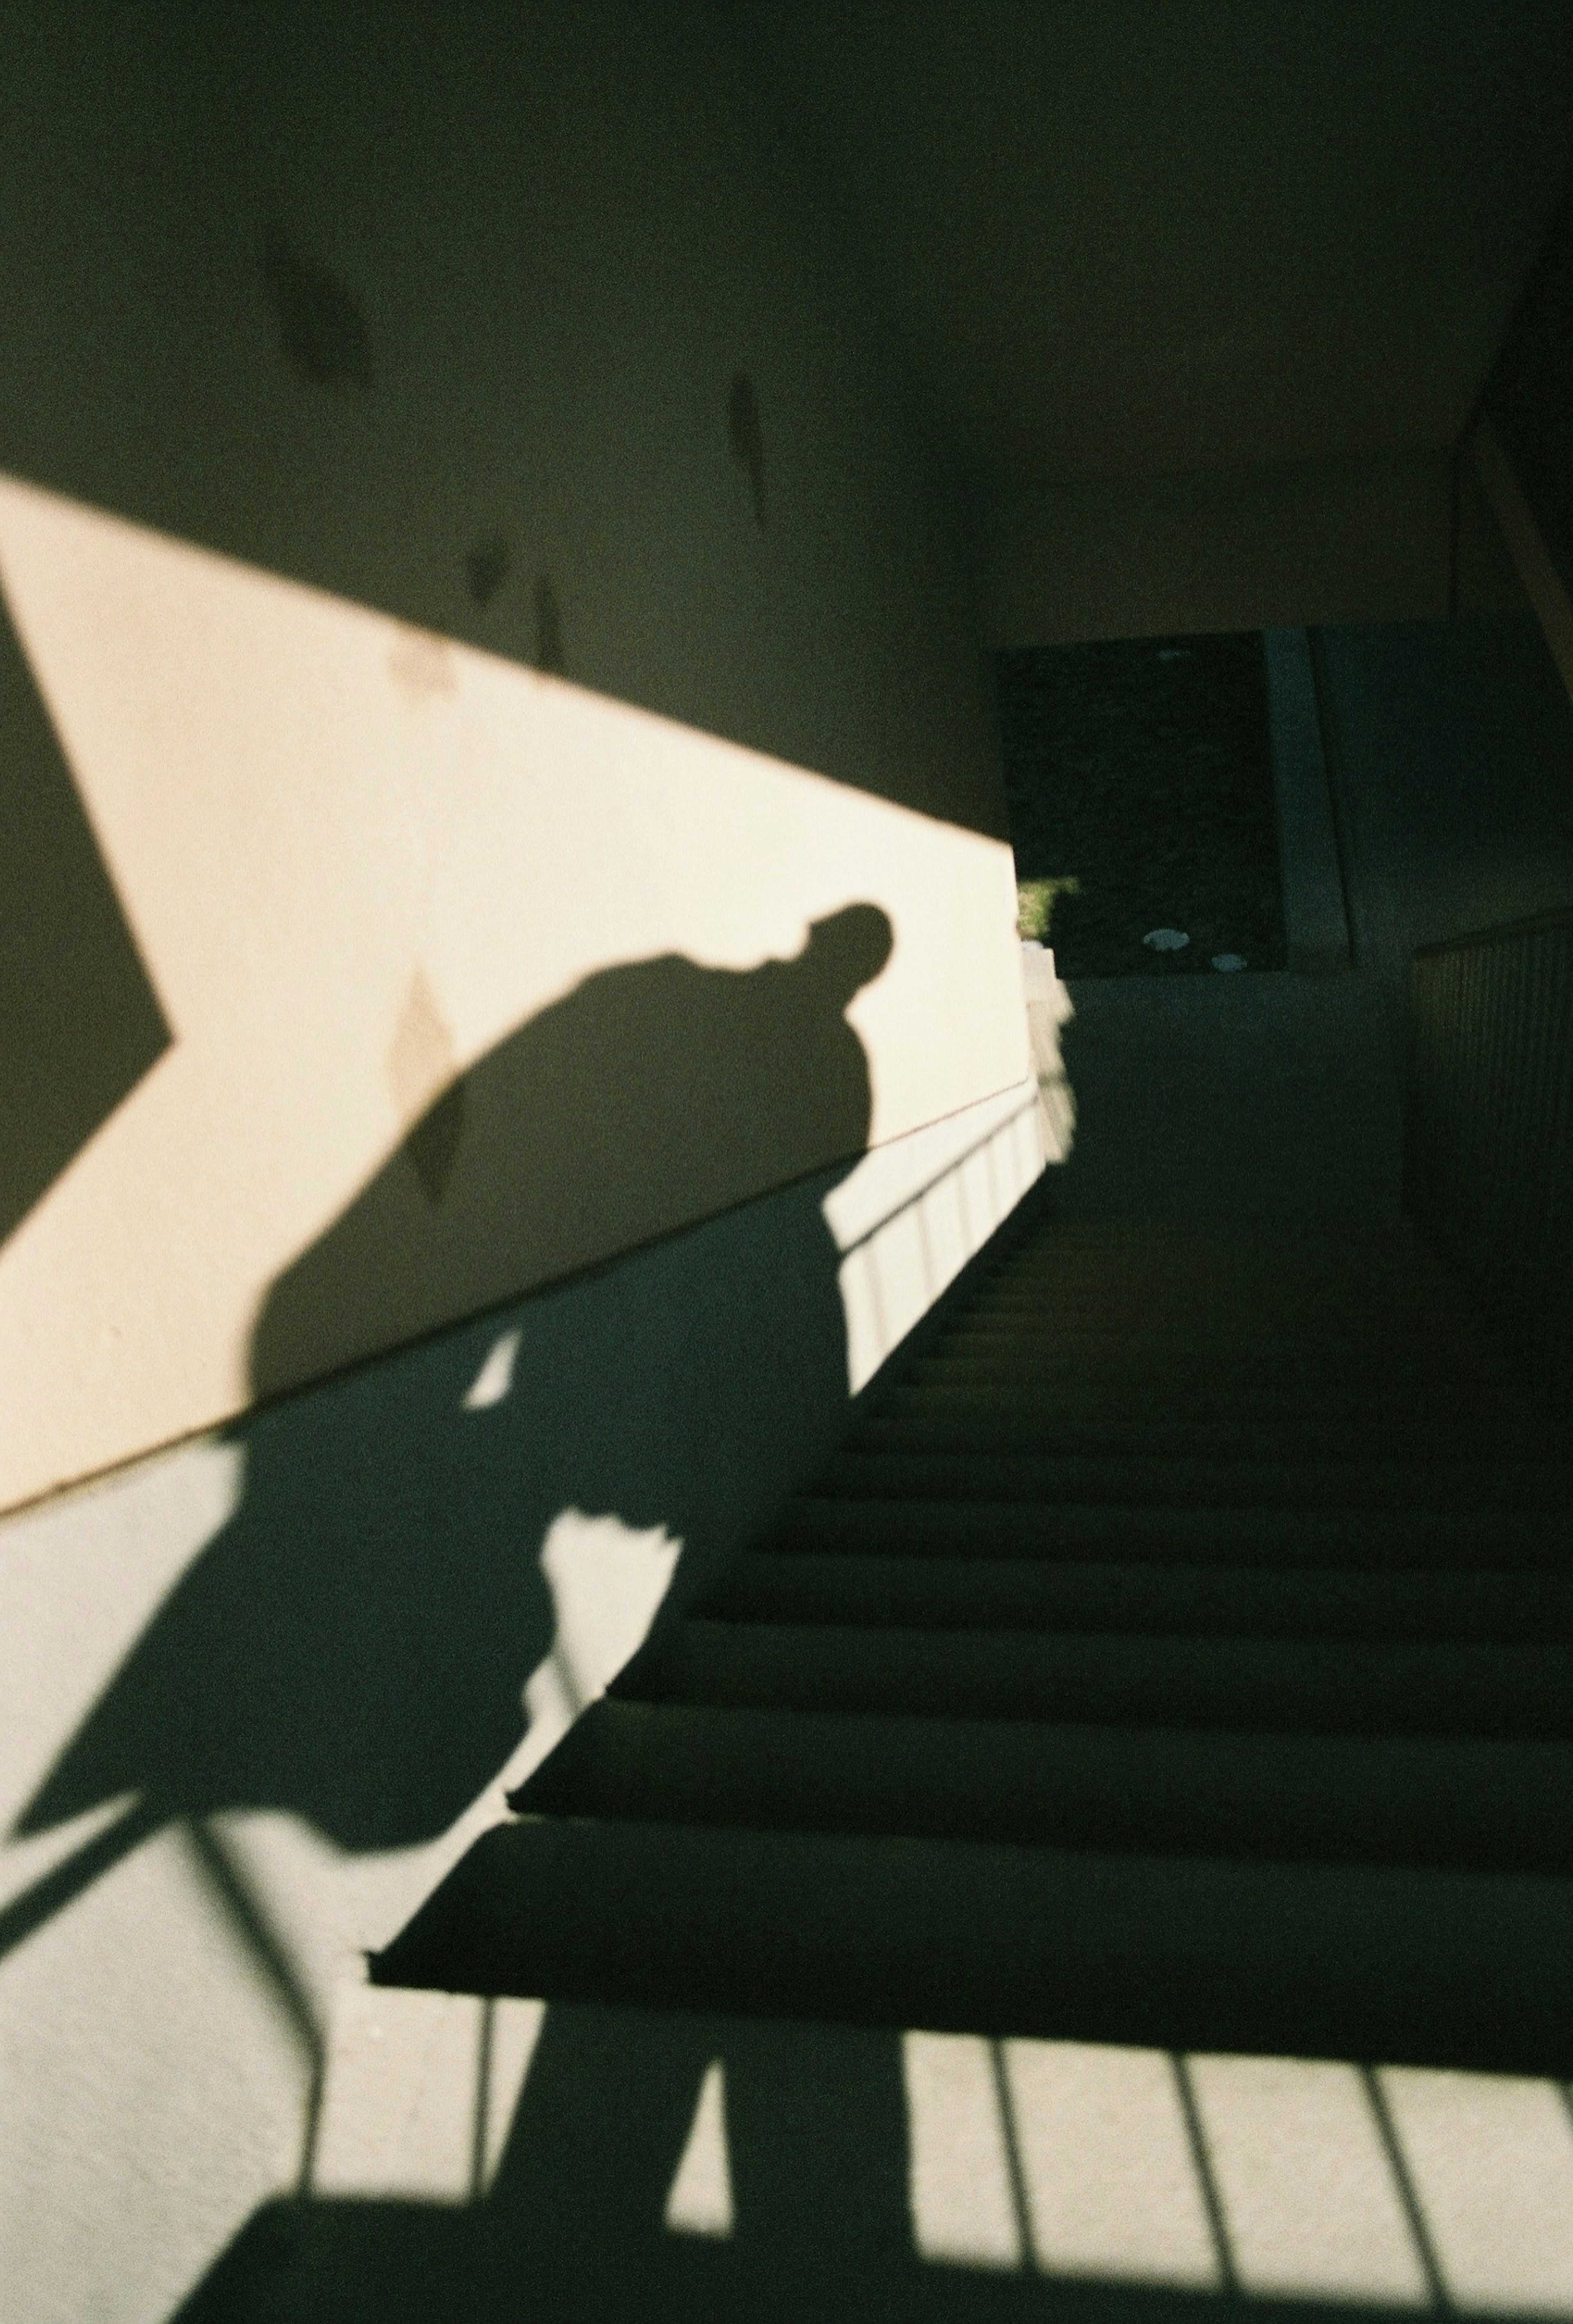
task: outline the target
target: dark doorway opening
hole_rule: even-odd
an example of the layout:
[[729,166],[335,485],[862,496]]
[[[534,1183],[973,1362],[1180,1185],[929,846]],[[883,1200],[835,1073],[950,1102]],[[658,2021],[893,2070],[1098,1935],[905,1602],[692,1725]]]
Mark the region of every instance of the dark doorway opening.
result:
[[1009,651],[997,656],[1002,743],[1018,880],[1051,882],[1049,939],[1065,977],[1283,969],[1286,956],[1265,659],[1261,632],[1105,641]]

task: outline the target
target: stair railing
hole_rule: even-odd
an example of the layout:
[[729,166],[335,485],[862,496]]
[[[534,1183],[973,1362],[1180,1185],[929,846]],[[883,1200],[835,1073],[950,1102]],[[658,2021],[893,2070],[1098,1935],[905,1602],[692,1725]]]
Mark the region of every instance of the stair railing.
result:
[[1573,1393],[1573,910],[1563,910],[1422,947],[1414,954],[1404,1153],[1404,1208],[1428,1239],[1511,1329],[1566,1411]]

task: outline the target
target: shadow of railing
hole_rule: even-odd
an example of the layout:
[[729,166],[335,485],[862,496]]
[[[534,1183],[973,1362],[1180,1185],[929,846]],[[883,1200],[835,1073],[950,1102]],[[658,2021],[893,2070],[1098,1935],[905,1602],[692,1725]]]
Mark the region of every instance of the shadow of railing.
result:
[[1573,2110],[1557,2083],[1282,2059],[778,2024],[536,2003],[490,2004],[399,1995],[393,2006],[427,2013],[430,2052],[465,2025],[480,2073],[474,2117],[455,2109],[440,2130],[408,2106],[402,2152],[385,2143],[360,2185],[329,2107],[324,2180],[310,2200],[271,2204],[253,2218],[180,2312],[183,2324],[245,2317],[579,2318],[877,2316],[943,2319],[1121,2317],[1133,2324],[1207,2324],[1260,2307],[1284,2324],[1464,2309],[1500,2317],[1573,2315]]

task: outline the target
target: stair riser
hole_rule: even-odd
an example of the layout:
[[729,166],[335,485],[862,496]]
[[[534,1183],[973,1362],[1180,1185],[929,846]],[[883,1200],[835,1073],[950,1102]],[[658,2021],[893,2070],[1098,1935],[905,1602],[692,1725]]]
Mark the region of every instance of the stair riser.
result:
[[769,1710],[1192,1727],[1332,1734],[1422,1734],[1560,1739],[1573,1732],[1573,1651],[1554,1647],[1380,1645],[1350,1641],[1202,1640],[1001,1632],[875,1631],[682,1621],[650,1641],[612,1685],[615,1699]]
[[1441,1462],[1420,1463],[1159,1458],[875,1452],[850,1447],[836,1457],[820,1481],[821,1492],[849,1498],[1052,1503],[1112,1503],[1179,1508],[1277,1508],[1541,1510],[1563,1515],[1571,1498],[1561,1478],[1541,1476],[1535,1468],[1489,1470],[1473,1463],[1459,1471]]
[[510,1803],[523,1813],[746,1829],[878,1835],[1151,1854],[1419,1865],[1566,1875],[1573,1870],[1573,1747],[1193,1734],[1182,1731],[1021,1727],[1002,1723],[709,1711],[602,1702]]
[[1539,1512],[1507,1515],[1498,1510],[1128,1507],[922,1500],[832,1500],[803,1497],[786,1508],[763,1545],[776,1554],[846,1553],[907,1556],[928,1554],[987,1562],[998,1555],[1051,1561],[1100,1559],[1297,1568],[1311,1566],[1543,1569],[1573,1570],[1573,1518]]
[[702,1618],[738,1622],[1111,1632],[1543,1643],[1573,1637],[1573,1576],[1550,1574],[1320,1572],[1256,1572],[1228,1567],[1050,1564],[1041,1561],[839,1556],[757,1554],[740,1561],[690,1611]]
[[1329,1462],[1335,1460],[1449,1462],[1465,1450],[1484,1462],[1495,1454],[1530,1456],[1539,1434],[1529,1428],[1517,1441],[1502,1430],[1441,1422],[1434,1427],[1357,1427],[1345,1420],[1302,1415],[1295,1425],[1242,1415],[1235,1424],[1219,1417],[1149,1417],[1140,1411],[1098,1419],[1075,1413],[936,1413],[915,1416],[871,1416],[858,1432],[859,1452],[999,1452],[1003,1455],[1062,1455],[1105,1460],[1214,1460],[1219,1462]]

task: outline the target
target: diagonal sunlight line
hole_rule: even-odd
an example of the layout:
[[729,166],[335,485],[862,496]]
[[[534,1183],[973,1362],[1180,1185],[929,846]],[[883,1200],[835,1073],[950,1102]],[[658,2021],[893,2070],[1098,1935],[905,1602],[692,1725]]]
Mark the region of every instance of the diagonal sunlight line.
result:
[[1241,2289],[1228,2233],[1221,2196],[1215,2178],[1187,2059],[1180,2053],[1170,2052],[1170,2060],[1196,2178],[1205,2209],[1219,2269],[1220,2287],[1226,2295],[1237,2296]]
[[1434,2308],[1446,2310],[1452,2307],[1427,2221],[1384,2093],[1375,2070],[1369,2064],[1360,2067],[1360,2079]]

